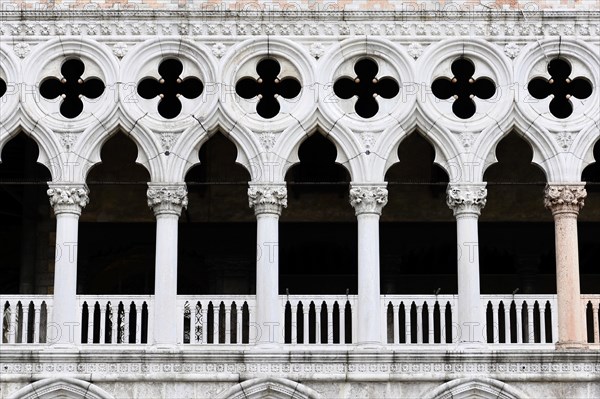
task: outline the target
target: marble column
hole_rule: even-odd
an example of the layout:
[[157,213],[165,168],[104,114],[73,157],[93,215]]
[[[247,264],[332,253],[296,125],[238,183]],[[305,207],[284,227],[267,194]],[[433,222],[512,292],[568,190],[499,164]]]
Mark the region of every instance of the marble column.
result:
[[154,306],[152,311],[153,317],[154,344],[160,346],[170,346],[182,342],[183,337],[177,337],[177,326],[182,315],[177,312],[177,281],[178,229],[178,221],[183,209],[187,207],[188,200],[186,187],[184,183],[174,183],[170,184],[158,183],[148,183],[147,197],[149,206],[153,211],[157,220],[156,229],[155,287],[154,294]]
[[256,339],[256,344],[263,346],[278,346],[283,340],[283,308],[279,300],[279,247],[278,222],[283,208],[287,206],[287,190],[284,184],[251,184],[248,190],[249,206],[254,209],[257,221],[257,248],[256,277],[256,317],[255,321]]
[[461,343],[478,343],[482,344],[486,342],[484,316],[484,309],[481,303],[480,290],[479,250],[478,229],[478,218],[482,209],[486,203],[487,191],[483,182],[473,184],[449,184],[447,191],[447,204],[453,212],[456,219],[457,233],[457,269],[458,285],[457,318],[458,330],[453,333],[457,334],[452,340]]
[[580,289],[577,224],[577,217],[584,204],[584,200],[587,195],[584,183],[562,184],[551,183],[546,186],[544,200],[545,207],[551,211],[555,221],[555,234],[558,320],[558,340],[557,349],[583,348],[587,347],[584,307],[581,300]]
[[380,272],[379,227],[379,221],[382,210],[388,200],[388,192],[385,184],[369,185],[352,184],[350,191],[350,203],[354,207],[358,223],[358,289],[357,318],[357,333],[356,342],[360,345],[380,345],[382,341],[381,321]]
[[54,288],[52,312],[52,324],[48,329],[48,342],[61,345],[75,345],[79,343],[80,335],[80,320],[76,298],[77,276],[78,228],[79,218],[83,209],[89,201],[88,190],[85,184],[49,183],[48,195],[56,217],[56,246],[54,272]]

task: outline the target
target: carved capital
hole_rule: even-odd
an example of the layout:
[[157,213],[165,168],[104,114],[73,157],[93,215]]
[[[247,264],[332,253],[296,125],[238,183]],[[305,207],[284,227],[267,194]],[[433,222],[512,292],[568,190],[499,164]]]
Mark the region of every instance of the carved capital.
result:
[[481,209],[486,205],[487,191],[485,187],[485,183],[479,184],[449,184],[447,190],[447,204],[451,210],[452,209],[455,216],[457,216],[465,214],[480,215]]
[[357,185],[353,185],[350,190],[350,203],[355,209],[355,214],[357,215],[368,213],[376,214],[380,215],[384,206],[388,203],[388,191],[384,185],[368,185],[363,186]]
[[74,213],[80,215],[82,210],[89,202],[89,190],[85,184],[52,183],[49,183],[49,189],[46,191],[49,197],[50,203],[54,210],[55,214],[66,213]]
[[587,196],[584,183],[578,184],[555,184],[551,183],[546,185],[544,197],[544,206],[548,209],[555,215],[561,213],[571,213],[578,214],[584,205],[584,201]]
[[182,209],[186,208],[188,204],[187,190],[185,184],[172,184],[148,183],[147,197],[148,199],[148,206],[154,211],[155,215],[170,214],[180,216]]
[[280,215],[283,208],[287,207],[287,188],[283,185],[258,185],[260,184],[253,185],[251,184],[248,190],[249,206],[255,210],[255,214],[272,213]]

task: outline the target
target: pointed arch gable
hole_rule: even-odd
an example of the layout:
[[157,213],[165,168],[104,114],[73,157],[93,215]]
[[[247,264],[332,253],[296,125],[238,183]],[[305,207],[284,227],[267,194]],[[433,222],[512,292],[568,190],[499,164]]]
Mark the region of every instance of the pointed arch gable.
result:
[[159,150],[150,133],[137,124],[132,125],[122,120],[118,120],[113,126],[108,128],[102,125],[98,125],[82,134],[83,138],[79,139],[73,150],[72,158],[74,162],[81,163],[79,179],[84,182],[92,167],[101,162],[101,151],[106,142],[116,134],[122,131],[135,144],[138,152],[136,162],[144,167],[150,173],[151,181],[162,182],[162,178],[165,174],[163,166],[158,156]]
[[507,384],[497,380],[489,378],[465,378],[450,381],[434,389],[425,395],[423,399],[465,399],[473,397],[484,399],[527,399],[526,395],[515,388]]
[[21,133],[25,134],[35,142],[39,151],[37,162],[45,167],[49,170],[52,180],[55,181],[61,177],[61,166],[63,157],[62,150],[54,137],[47,131],[38,126],[34,126],[29,128],[20,124],[9,131],[3,131],[0,126],[0,164],[1,162],[1,154],[6,144]]
[[233,143],[237,150],[236,163],[244,167],[248,172],[253,181],[259,172],[260,168],[260,153],[251,133],[243,129],[240,125],[235,124],[228,128],[221,120],[216,122],[207,130],[204,126],[198,125],[182,133],[182,138],[176,142],[171,151],[175,156],[168,169],[168,177],[173,181],[184,181],[187,174],[191,168],[200,162],[199,156],[199,152],[202,146],[216,134],[220,133]]
[[68,399],[114,399],[114,397],[97,386],[89,382],[77,379],[65,377],[58,377],[41,380],[26,386],[10,395],[7,399],[49,399],[57,397]]
[[316,391],[298,382],[283,378],[270,377],[258,378],[245,381],[232,387],[221,393],[218,397],[220,399],[257,399],[265,397],[268,393],[268,398],[281,399],[322,399],[322,396]]
[[295,164],[299,162],[298,151],[301,145],[306,139],[314,134],[320,134],[329,139],[336,149],[337,155],[335,162],[345,167],[348,171],[352,181],[359,182],[364,182],[368,181],[367,166],[362,158],[363,153],[355,139],[355,135],[350,131],[337,124],[330,125],[317,112],[308,126],[303,126],[299,123],[281,133],[280,137],[277,141],[273,150],[273,154],[278,154],[282,163],[278,169],[280,174],[279,178],[283,181],[288,170]]

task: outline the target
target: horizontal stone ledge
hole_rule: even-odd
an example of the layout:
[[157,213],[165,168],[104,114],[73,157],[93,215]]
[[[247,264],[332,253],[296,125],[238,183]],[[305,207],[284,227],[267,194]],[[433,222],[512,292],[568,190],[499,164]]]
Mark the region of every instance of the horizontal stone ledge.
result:
[[294,372],[251,372],[229,373],[225,372],[217,373],[180,373],[152,372],[106,373],[102,372],[88,373],[71,373],[62,371],[55,373],[44,373],[0,374],[0,383],[30,382],[50,378],[54,378],[58,375],[94,382],[208,382],[236,382],[259,377],[278,377],[307,382],[429,382],[435,382],[447,379],[472,378],[477,376],[497,379],[506,382],[595,382],[599,381],[599,373],[580,372],[558,373],[549,372],[545,373],[523,372],[516,373],[488,372],[424,372],[420,373],[408,372],[395,374],[389,373],[369,373],[365,372],[339,373],[316,372],[312,373]]

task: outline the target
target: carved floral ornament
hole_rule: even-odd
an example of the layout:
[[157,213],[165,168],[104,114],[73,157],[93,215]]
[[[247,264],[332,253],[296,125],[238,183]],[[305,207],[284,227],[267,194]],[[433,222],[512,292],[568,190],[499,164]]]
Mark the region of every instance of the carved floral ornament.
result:
[[179,215],[182,209],[186,208],[188,204],[187,190],[185,185],[173,185],[149,184],[149,187],[147,191],[148,205],[157,215],[165,213]]
[[447,191],[447,204],[454,212],[454,216],[461,214],[470,213],[479,215],[482,208],[486,205],[487,191],[483,183],[480,185],[449,185]]
[[249,207],[254,208],[256,214],[263,213],[275,213],[280,214],[282,209],[283,208],[287,207],[287,188],[283,185],[251,185],[248,190]]
[[80,213],[82,208],[84,208],[89,202],[89,191],[85,185],[65,185],[59,186],[51,184],[47,192],[50,201],[50,205],[54,208],[56,213],[67,211]]
[[388,203],[388,190],[383,186],[353,186],[350,190],[350,203],[355,209],[356,215],[367,213],[381,214],[383,207]]
[[584,207],[584,201],[587,196],[587,192],[584,185],[568,185],[548,184],[545,189],[544,202],[545,207],[554,213],[563,213],[561,212],[577,213]]

